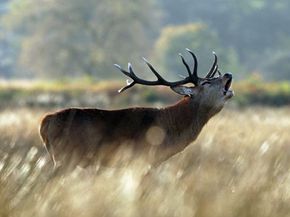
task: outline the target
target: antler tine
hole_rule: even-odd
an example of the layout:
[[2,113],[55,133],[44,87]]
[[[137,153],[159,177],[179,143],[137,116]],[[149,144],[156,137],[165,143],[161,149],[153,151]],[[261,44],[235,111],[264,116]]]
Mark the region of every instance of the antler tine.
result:
[[131,81],[127,80],[127,85],[122,88],[118,90],[118,93],[120,93],[131,87],[135,85],[136,83],[133,81],[129,82]]
[[129,72],[125,71],[127,70],[122,69],[120,65],[116,64],[113,65],[117,68],[124,74],[134,80],[130,82],[128,78],[127,83],[128,84],[124,87],[118,90],[119,94],[120,93],[131,87],[135,85],[136,83],[134,79],[136,76],[134,72],[133,71],[131,63],[128,63],[128,66]]
[[217,72],[218,72],[220,76],[220,73],[218,69],[218,64],[217,64],[214,71],[213,72],[212,76],[210,77],[213,78]]
[[[179,55],[181,57],[182,61],[186,68],[190,78],[192,77],[192,75],[190,69],[190,68],[184,58],[180,52]],[[185,76],[184,79],[186,78]]]
[[121,68],[121,66],[117,64],[114,64],[115,67],[119,69],[122,73],[129,77],[131,76],[130,73]]
[[167,82],[154,68],[148,61],[145,57],[142,58],[143,60],[150,69],[154,74],[157,78],[158,80],[164,83],[168,83]]
[[144,58],[146,63],[157,78],[157,80],[155,81],[147,81],[138,77],[134,72],[131,63],[128,63],[128,71],[127,71],[122,68],[117,64],[115,64],[113,65],[117,68],[124,74],[128,77],[132,79],[132,81],[127,80],[127,85],[122,88],[118,91],[120,93],[135,85],[135,84],[152,85],[158,85],[173,86],[177,85],[181,83],[188,82],[187,80],[183,80],[178,82],[169,82],[162,78],[148,61]]
[[190,53],[193,58],[194,62],[194,65],[191,78],[192,78],[192,82],[197,86],[198,86],[199,80],[199,78],[197,74],[198,63],[197,58],[195,55],[190,49],[186,48],[186,50]]
[[214,58],[215,56],[215,60],[213,64],[214,66],[215,64],[215,67],[213,71],[213,72],[210,77],[211,77],[211,78],[215,76],[215,75],[218,71],[217,57],[218,56],[214,53],[216,52],[213,52]]
[[216,56],[215,52],[213,52],[214,58],[214,62],[212,66],[209,71],[205,77],[205,78],[209,78],[213,77],[216,73],[218,69],[217,60],[217,54]]

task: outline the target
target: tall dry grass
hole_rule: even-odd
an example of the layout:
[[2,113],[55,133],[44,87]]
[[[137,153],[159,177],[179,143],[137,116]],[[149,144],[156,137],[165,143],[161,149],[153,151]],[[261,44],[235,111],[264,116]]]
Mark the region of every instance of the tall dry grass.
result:
[[66,176],[56,175],[52,172],[52,165],[47,156],[38,136],[38,123],[44,111],[28,110],[4,110],[0,115],[0,217],[27,217],[33,216],[42,217],[79,217],[104,216],[113,217],[126,216],[130,217],[141,216],[188,216],[205,217],[209,216],[222,217],[281,217],[290,215],[290,109],[286,108],[275,109],[265,108],[249,108],[242,110],[224,110],[208,123],[197,140],[181,153],[173,157],[153,172],[144,184],[140,185],[142,166],[136,165],[121,169],[108,169],[99,174],[92,169],[85,170],[77,169],[72,173]]

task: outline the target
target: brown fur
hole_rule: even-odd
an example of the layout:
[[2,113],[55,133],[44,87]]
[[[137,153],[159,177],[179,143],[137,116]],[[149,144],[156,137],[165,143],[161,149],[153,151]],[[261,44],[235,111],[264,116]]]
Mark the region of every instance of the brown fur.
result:
[[[205,123],[209,120],[210,116],[200,115],[203,111],[200,111],[198,106],[193,106],[189,97],[186,97],[175,105],[160,109],[152,108],[133,108],[109,111],[105,110],[93,109],[70,108],[54,113],[46,115],[41,122],[40,133],[42,139],[47,149],[53,160],[62,164],[69,160],[74,166],[81,163],[88,164],[93,159],[97,159],[101,165],[107,166],[111,164],[115,156],[120,148],[130,148],[134,158],[142,155],[147,162],[153,166],[159,165],[159,164],[173,155],[181,151],[191,142],[195,140]],[[163,139],[160,144],[151,144],[146,137],[148,130],[152,127],[156,127],[164,133]]]

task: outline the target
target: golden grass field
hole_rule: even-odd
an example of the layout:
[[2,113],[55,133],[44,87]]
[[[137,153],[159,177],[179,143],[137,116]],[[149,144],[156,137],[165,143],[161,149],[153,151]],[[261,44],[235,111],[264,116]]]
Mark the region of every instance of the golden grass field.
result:
[[0,217],[102,217],[137,217],[141,216],[212,217],[290,217],[290,108],[259,108],[253,107],[240,110],[234,109],[225,109],[211,120],[206,126],[197,140],[181,153],[166,162],[155,171],[144,185],[140,185],[142,166],[136,165],[121,169],[109,169],[101,173],[96,173],[92,168],[87,170],[77,169],[68,176],[55,175],[52,170],[52,165],[42,145],[38,135],[38,126],[40,119],[44,112],[40,110],[16,109],[4,110],[0,114]]

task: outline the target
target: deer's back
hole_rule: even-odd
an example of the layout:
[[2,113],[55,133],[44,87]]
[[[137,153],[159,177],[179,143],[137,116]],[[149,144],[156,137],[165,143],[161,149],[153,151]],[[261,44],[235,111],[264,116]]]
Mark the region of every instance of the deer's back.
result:
[[[71,157],[88,156],[91,158],[104,159],[104,161],[108,161],[123,148],[128,148],[134,153],[144,153],[144,147],[146,131],[156,124],[158,117],[159,109],[136,108],[120,110],[115,110],[111,111],[95,109],[90,109],[70,108],[54,113],[46,115],[43,119],[41,124],[40,133],[45,144],[52,146],[56,160],[63,158],[64,155],[71,155]],[[145,145],[149,152],[149,147]]]

